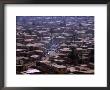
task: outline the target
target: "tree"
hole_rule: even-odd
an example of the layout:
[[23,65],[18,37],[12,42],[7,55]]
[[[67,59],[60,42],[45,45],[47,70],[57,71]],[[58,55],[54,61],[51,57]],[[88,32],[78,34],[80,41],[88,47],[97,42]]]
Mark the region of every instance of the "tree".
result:
[[77,52],[74,46],[72,49],[71,47],[71,51],[68,55],[69,60],[68,60],[70,64],[77,65],[78,65],[79,59],[78,53]]

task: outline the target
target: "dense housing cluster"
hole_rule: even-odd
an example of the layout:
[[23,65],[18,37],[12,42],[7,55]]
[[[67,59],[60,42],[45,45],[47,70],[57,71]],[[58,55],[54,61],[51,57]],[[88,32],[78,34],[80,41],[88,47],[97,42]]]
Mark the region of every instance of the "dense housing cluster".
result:
[[16,19],[16,73],[19,74],[93,74],[94,72],[94,17],[92,16],[17,16]]

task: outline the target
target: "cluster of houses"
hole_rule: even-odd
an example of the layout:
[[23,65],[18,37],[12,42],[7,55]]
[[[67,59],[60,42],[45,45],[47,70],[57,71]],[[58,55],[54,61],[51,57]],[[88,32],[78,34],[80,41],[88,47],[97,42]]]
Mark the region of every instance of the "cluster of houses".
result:
[[[92,16],[17,16],[16,19],[17,19],[16,26],[16,73],[19,74],[94,74],[94,53],[90,53],[94,51],[94,17]],[[73,58],[69,57],[69,54],[75,54],[70,56]],[[78,58],[74,58],[77,53]],[[73,53],[73,49],[74,47],[75,51]]]

